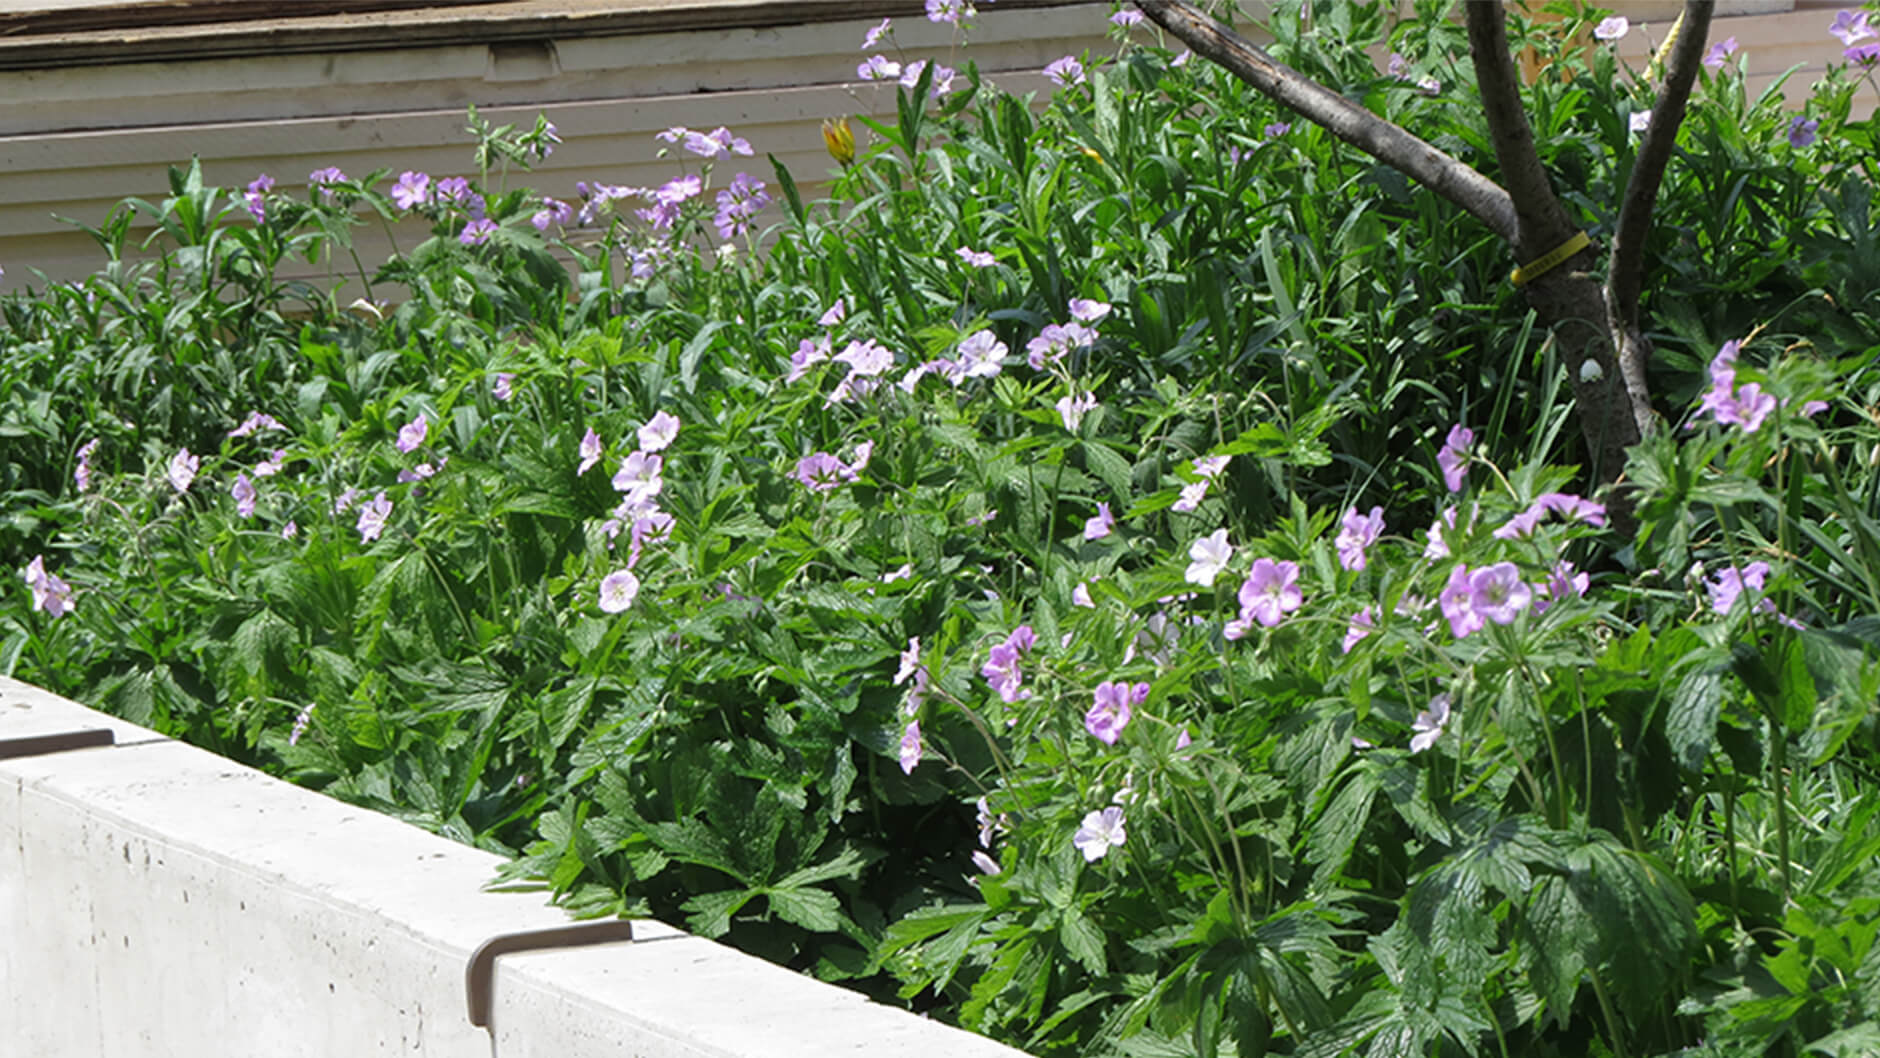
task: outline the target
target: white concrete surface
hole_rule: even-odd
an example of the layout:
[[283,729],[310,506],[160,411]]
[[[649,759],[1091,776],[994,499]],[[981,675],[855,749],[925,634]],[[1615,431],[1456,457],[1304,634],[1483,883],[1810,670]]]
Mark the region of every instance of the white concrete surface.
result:
[[362,809],[342,804],[10,680],[0,679],[0,738],[103,725],[117,731],[119,745],[0,762],[0,1058],[336,1058],[383,1054],[513,1058],[818,1056],[869,1053],[956,1058],[1020,1058],[1019,1052],[887,1007],[656,923],[647,923],[636,942],[500,958],[489,1032],[469,1025],[463,972],[475,947],[494,935],[567,923],[538,893],[486,893],[499,858]]

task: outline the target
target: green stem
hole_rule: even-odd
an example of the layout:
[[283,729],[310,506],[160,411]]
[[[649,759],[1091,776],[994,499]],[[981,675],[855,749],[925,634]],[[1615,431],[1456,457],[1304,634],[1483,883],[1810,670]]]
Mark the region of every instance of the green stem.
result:
[[1787,735],[1772,717],[1770,724],[1772,751],[1771,758],[1772,782],[1775,799],[1778,852],[1785,901],[1792,897],[1793,886],[1785,777],[1787,772]]

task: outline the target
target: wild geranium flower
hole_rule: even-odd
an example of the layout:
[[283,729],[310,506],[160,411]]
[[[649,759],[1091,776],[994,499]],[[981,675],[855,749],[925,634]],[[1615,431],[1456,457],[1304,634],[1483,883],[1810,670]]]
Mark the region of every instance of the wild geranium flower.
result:
[[235,501],[238,515],[245,518],[253,516],[256,510],[257,490],[246,473],[239,473],[231,489],[231,496]]
[[1094,395],[1086,393],[1081,395],[1069,394],[1054,402],[1066,430],[1073,433],[1077,432],[1085,414],[1097,407],[1098,403]]
[[1132,685],[1123,681],[1107,682],[1099,683],[1094,694],[1094,703],[1086,715],[1084,722],[1089,733],[1107,745],[1114,745],[1131,718],[1133,706],[1139,705],[1146,700],[1150,690],[1148,683],[1139,682]]
[[428,422],[421,411],[416,417],[399,429],[395,443],[396,450],[407,454],[419,448],[425,441],[428,431]]
[[74,479],[77,490],[82,493],[90,488],[92,470],[91,461],[101,442],[99,438],[94,438],[78,449],[76,465],[74,469]]
[[298,534],[298,527],[296,522],[290,519],[282,528],[281,533],[281,537],[285,540],[290,540],[295,538]]
[[1360,642],[1375,630],[1375,609],[1367,605],[1348,620],[1348,627],[1341,644],[1341,652],[1347,654]]
[[883,36],[891,32],[892,18],[883,18],[880,24],[872,28],[865,33],[861,47],[865,50],[874,48]]
[[1101,539],[1110,535],[1116,525],[1116,521],[1107,502],[1098,502],[1097,513],[1086,521],[1084,529],[1084,539],[1091,541]]
[[400,470],[396,477],[398,483],[413,483],[429,479],[436,474],[437,468],[427,462],[418,464],[411,468]]
[[361,505],[360,512],[355,527],[360,534],[362,543],[374,541],[381,536],[394,505],[383,490],[375,495],[374,499]]
[[1430,748],[1439,740],[1452,716],[1452,702],[1449,694],[1439,694],[1432,699],[1428,708],[1419,712],[1412,724],[1412,736],[1409,747],[1412,754],[1420,753]]
[[251,411],[247,417],[236,427],[228,432],[227,436],[231,438],[248,436],[262,430],[279,430],[284,428],[280,422],[269,415],[256,411]]
[[304,735],[310,723],[315,705],[310,703],[299,712],[296,717],[289,735],[288,744],[294,747]]
[[1374,506],[1368,514],[1362,514],[1354,507],[1348,510],[1343,517],[1341,531],[1335,540],[1335,546],[1341,566],[1347,570],[1360,571],[1366,569],[1368,548],[1378,540],[1384,528],[1381,506]]
[[1651,119],[1651,112],[1647,110],[1634,111],[1629,117],[1628,122],[1629,131],[1635,134],[1644,132],[1649,126]]
[[733,179],[730,185],[715,195],[714,226],[721,239],[730,239],[749,231],[751,220],[772,201],[764,183],[740,171]]
[[1525,511],[1513,517],[1492,533],[1496,538],[1506,540],[1531,535],[1549,514],[1557,514],[1567,520],[1578,520],[1597,527],[1606,526],[1606,509],[1604,505],[1572,494],[1556,493],[1544,493],[1537,497]]
[[568,225],[574,216],[574,208],[570,203],[544,196],[541,208],[531,216],[531,223],[539,231],[546,231],[550,224]]
[[335,517],[341,516],[351,509],[360,494],[358,489],[349,487],[341,492],[339,496],[335,498],[332,508],[332,512]]
[[1502,562],[1473,571],[1469,577],[1470,603],[1472,610],[1486,620],[1503,625],[1511,624],[1520,613],[1530,608],[1533,596],[1531,588],[1520,579],[1520,570],[1511,562]]
[[900,653],[898,670],[892,681],[893,685],[898,686],[904,683],[917,672],[921,670],[921,649],[919,637],[911,637],[906,648]]
[[1840,40],[1844,46],[1851,46],[1871,36],[1875,36],[1875,31],[1870,24],[1868,11],[1845,9],[1837,13],[1828,31]]
[[1791,120],[1788,133],[1788,141],[1794,149],[1804,149],[1814,144],[1817,140],[1818,120],[1798,115]]
[[871,340],[853,341],[832,359],[850,365],[852,375],[864,377],[880,376],[893,366],[893,352]]
[[459,242],[466,246],[484,245],[497,230],[497,226],[493,221],[486,219],[473,219],[466,224],[459,236]]
[[922,741],[918,720],[910,720],[901,737],[898,750],[899,762],[904,774],[910,774],[920,762],[922,757]]
[[847,312],[845,298],[839,296],[835,301],[823,314],[818,321],[818,325],[827,328],[833,328],[844,320]]
[[1593,36],[1597,39],[1603,41],[1615,41],[1624,37],[1630,28],[1628,19],[1624,16],[1612,16],[1603,20],[1596,25],[1593,31]]
[[265,195],[274,188],[275,181],[267,173],[263,173],[247,185],[244,196],[244,205],[257,223],[265,220]]
[[797,350],[791,357],[791,369],[785,378],[785,384],[792,384],[805,377],[814,365],[830,359],[831,348],[828,338],[825,336],[815,340],[802,339]]
[[684,146],[688,151],[706,158],[735,155],[751,156],[753,151],[748,141],[731,133],[726,127],[721,126],[709,133],[688,131],[684,138]]
[[1844,49],[1844,58],[1865,66],[1872,66],[1880,61],[1880,42],[1853,45]]
[[1439,597],[1439,604],[1445,617],[1449,621],[1453,636],[1463,638],[1482,628],[1485,623],[1484,617],[1474,609],[1476,598],[1471,581],[1470,572],[1466,565],[1459,564],[1453,569],[1447,584]]
[[1113,25],[1126,28],[1139,24],[1143,21],[1144,16],[1140,11],[1131,9],[1124,9],[1113,14],[1109,20]]
[[176,492],[181,493],[186,492],[197,474],[200,464],[200,458],[192,455],[186,447],[179,450],[170,460],[166,472],[166,477]]
[[577,471],[577,476],[583,475],[603,458],[603,444],[601,439],[592,427],[588,427],[578,446],[580,461]]
[[1067,55],[1048,64],[1043,70],[1043,75],[1061,87],[1085,83],[1085,69],[1075,57]]
[[1563,560],[1556,563],[1548,578],[1534,595],[1533,608],[1536,614],[1544,613],[1553,603],[1571,597],[1583,597],[1590,586],[1589,574],[1578,570],[1571,562]]
[[1073,588],[1072,597],[1073,605],[1083,608],[1094,608],[1095,604],[1089,590],[1088,582],[1080,582]]
[[1232,558],[1235,549],[1228,543],[1227,530],[1223,528],[1195,541],[1189,550],[1191,561],[1185,572],[1185,581],[1204,587],[1210,587]]
[[960,343],[957,352],[965,377],[993,377],[1001,372],[1008,347],[989,330],[981,330],[970,335]]
[[1073,835],[1073,844],[1089,863],[1103,858],[1112,848],[1123,846],[1126,842],[1125,815],[1122,806],[1112,805],[1100,811],[1092,811],[1085,816],[1080,827]]
[[1179,638],[1179,626],[1170,620],[1167,613],[1159,611],[1149,617],[1134,637],[1125,652],[1125,663],[1140,654],[1149,658],[1162,670],[1172,665]]
[[1068,304],[1068,311],[1074,320],[1088,324],[1095,324],[1107,316],[1112,310],[1112,306],[1107,303],[1091,299],[1072,298]]
[[1730,55],[1734,54],[1738,49],[1738,41],[1732,36],[1723,41],[1712,44],[1706,53],[1702,61],[1703,65],[1711,69],[1717,69],[1722,67]]
[[1229,464],[1231,457],[1224,455],[1214,455],[1197,458],[1193,464],[1193,470],[1203,481],[1214,482],[1219,478]]
[[[1706,581],[1705,586],[1714,612],[1725,615],[1729,614],[1746,591],[1761,593],[1770,570],[1768,562],[1756,561],[1742,567],[1731,566],[1720,571],[1713,579]],[[1775,616],[1778,622],[1800,630],[1804,625],[1777,610],[1773,601],[1764,596],[1755,601],[1754,611]]]
[[898,79],[902,70],[900,64],[888,59],[883,55],[877,54],[869,57],[857,67],[857,79],[865,81],[892,81]]
[[344,172],[338,168],[329,166],[309,172],[308,183],[311,188],[322,188],[332,185],[346,182],[348,178]]
[[511,373],[498,373],[493,377],[492,386],[492,395],[496,400],[507,402],[513,398],[513,383],[515,375]]
[[655,510],[633,519],[630,532],[629,569],[636,564],[645,546],[667,543],[671,538],[675,519],[671,514]]
[[1205,479],[1184,485],[1180,491],[1178,498],[1172,506],[1173,510],[1185,513],[1194,512],[1205,497],[1209,487],[1209,480]]
[[957,255],[968,265],[977,268],[989,267],[996,263],[996,259],[992,253],[974,250],[970,247],[962,246],[956,250]]
[[1265,139],[1272,140],[1284,135],[1290,131],[1291,124],[1286,122],[1279,122],[1266,124],[1263,129],[1263,135]]
[[680,419],[662,410],[655,413],[639,430],[637,434],[640,448],[648,452],[658,452],[667,448],[675,439],[681,427]]
[[977,13],[970,0],[926,0],[925,4],[926,16],[930,22],[959,25],[963,20],[969,19]]
[[1734,366],[1739,350],[1739,342],[1732,340],[1724,344],[1707,369],[1712,385],[1700,398],[1699,416],[1709,414],[1718,424],[1739,426],[1745,433],[1755,433],[1777,406],[1777,402],[1773,395],[1764,393],[1759,385],[1754,383],[1736,388]]
[[58,576],[45,570],[42,556],[35,556],[22,571],[22,575],[32,594],[34,610],[46,612],[52,618],[59,618],[72,609],[72,591],[69,585]]
[[1298,582],[1300,567],[1294,562],[1261,558],[1254,562],[1238,593],[1241,621],[1254,621],[1267,628],[1275,627],[1283,621],[1286,615],[1299,609],[1303,603],[1303,594]]
[[832,490],[845,483],[857,480],[857,474],[836,456],[819,451],[799,459],[791,476],[812,491],[822,492]]
[[1442,448],[1438,453],[1437,460],[1442,471],[1446,486],[1450,492],[1457,492],[1462,489],[1466,474],[1470,451],[1475,439],[1473,431],[1457,423],[1450,431]]
[[397,207],[404,210],[415,209],[429,202],[431,195],[431,179],[428,174],[416,171],[404,171],[394,185],[391,192],[391,198]]
[[621,569],[612,572],[603,577],[599,584],[598,605],[604,613],[617,614],[630,608],[637,597],[641,585],[638,577],[629,570]]
[[1071,350],[1094,343],[1097,336],[1095,331],[1076,323],[1062,325],[1056,324],[1045,325],[1038,336],[1027,342],[1028,365],[1034,370],[1043,370],[1047,363],[1059,363]]
[[984,851],[974,850],[971,854],[971,860],[976,868],[983,874],[990,876],[1002,873],[1002,868],[1001,864]]
[[1002,641],[990,648],[987,658],[981,669],[981,675],[986,678],[1002,700],[1009,704],[1030,697],[1030,693],[1022,689],[1023,675],[1018,661],[1036,643],[1036,634],[1029,625],[1020,625]]
[[663,490],[663,458],[659,455],[636,449],[623,460],[612,481],[613,488],[624,495],[626,501],[635,505],[647,504]]

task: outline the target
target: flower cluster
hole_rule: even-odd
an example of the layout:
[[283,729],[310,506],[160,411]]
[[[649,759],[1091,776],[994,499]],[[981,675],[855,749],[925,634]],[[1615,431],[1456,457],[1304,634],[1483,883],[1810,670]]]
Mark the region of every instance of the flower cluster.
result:
[[31,592],[33,609],[44,612],[56,619],[72,610],[72,589],[62,578],[47,571],[44,567],[43,556],[35,556],[22,571],[22,575]]
[[980,674],[986,678],[1002,701],[1009,704],[1030,697],[1030,692],[1022,689],[1023,674],[1018,661],[1035,645],[1037,637],[1030,625],[1019,625],[1003,640],[991,648]]

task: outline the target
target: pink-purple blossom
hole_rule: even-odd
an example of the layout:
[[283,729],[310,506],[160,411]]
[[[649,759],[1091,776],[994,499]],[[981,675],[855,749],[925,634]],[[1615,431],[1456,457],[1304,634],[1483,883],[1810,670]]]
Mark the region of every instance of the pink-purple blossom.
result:
[[1470,451],[1475,439],[1473,431],[1457,423],[1450,431],[1444,445],[1438,453],[1437,460],[1443,474],[1446,487],[1451,492],[1457,492],[1462,489],[1466,474]]
[[1341,652],[1348,654],[1356,645],[1375,631],[1375,608],[1368,605],[1349,618],[1346,632],[1341,643]]
[[279,430],[284,428],[280,422],[271,416],[258,411],[251,411],[247,417],[226,435],[230,438],[244,437],[265,430]]
[[1527,509],[1511,518],[1492,533],[1496,538],[1506,540],[1531,535],[1550,514],[1558,515],[1565,520],[1576,521],[1603,528],[1606,524],[1606,509],[1604,505],[1572,494],[1556,493],[1545,493],[1536,497]]
[[892,18],[883,18],[879,24],[866,32],[861,46],[864,50],[874,48],[883,36],[890,33],[892,25]]
[[898,749],[899,764],[905,774],[910,774],[921,761],[923,749],[921,733],[918,720],[910,720],[903,732]]
[[727,240],[747,232],[752,219],[773,201],[763,183],[740,171],[733,178],[729,186],[715,195],[716,210],[713,223],[720,237]]
[[1570,597],[1583,597],[1589,588],[1590,580],[1588,573],[1578,570],[1570,561],[1562,560],[1555,564],[1546,580],[1534,594],[1533,607],[1536,614],[1545,613],[1554,603]]
[[1817,140],[1818,120],[1808,118],[1803,115],[1796,115],[1790,122],[1787,138],[1791,146],[1796,149],[1804,149],[1814,144]]
[[1109,20],[1113,25],[1124,28],[1135,26],[1143,21],[1144,15],[1138,10],[1125,8],[1114,13]]
[[247,185],[244,195],[244,205],[256,222],[263,222],[266,216],[265,195],[274,188],[275,181],[267,173],[262,173]]
[[409,453],[420,447],[425,441],[428,431],[428,422],[421,411],[414,419],[399,428],[395,442],[396,449],[402,453]]
[[590,425],[586,430],[578,445],[578,453],[580,461],[577,471],[577,476],[583,475],[603,458],[603,441]]
[[869,57],[857,66],[857,79],[865,81],[893,81],[899,78],[901,71],[901,64],[888,59],[884,55],[876,54]]
[[1735,361],[1739,352],[1739,342],[1732,340],[1723,345],[1708,367],[1711,386],[1700,398],[1698,416],[1709,415],[1720,425],[1736,425],[1747,433],[1755,433],[1778,405],[1774,396],[1763,392],[1759,384],[1750,383],[1740,387],[1735,386]]
[[1519,569],[1511,562],[1502,562],[1473,571],[1469,577],[1470,604],[1473,612],[1483,619],[1502,625],[1510,624],[1522,613],[1530,608],[1533,597],[1532,590],[1521,578]]
[[975,250],[971,247],[961,246],[956,251],[957,255],[968,265],[975,268],[982,268],[991,266],[996,263],[996,259],[992,253]]
[[638,577],[628,569],[620,569],[609,573],[601,579],[598,592],[598,606],[604,613],[617,614],[631,607],[640,590],[641,585]]
[[91,461],[101,442],[99,438],[94,438],[78,449],[74,474],[74,479],[77,490],[82,493],[90,489],[92,469]]
[[1072,843],[1088,862],[1094,862],[1102,858],[1113,848],[1123,846],[1127,841],[1125,812],[1121,806],[1112,805],[1100,811],[1092,811],[1083,818],[1082,826],[1073,834]]
[[1066,430],[1073,433],[1077,432],[1085,415],[1099,405],[1093,394],[1073,394],[1064,395],[1054,403]]
[[1624,37],[1629,30],[1629,21],[1624,15],[1607,17],[1597,24],[1593,31],[1593,36],[1597,39],[1603,41],[1615,41]]
[[1111,534],[1116,524],[1116,520],[1107,502],[1098,502],[1097,513],[1086,521],[1083,533],[1085,539],[1091,541],[1099,540]]
[[361,505],[355,528],[360,534],[362,543],[374,541],[380,537],[393,508],[393,504],[384,491],[379,491],[373,499]]
[[390,195],[394,204],[399,208],[405,210],[415,209],[429,202],[431,197],[431,179],[428,174],[416,171],[404,171],[394,184]]
[[1734,54],[1738,49],[1738,42],[1733,35],[1723,41],[1712,44],[1703,58],[1702,63],[1706,67],[1714,70],[1722,67],[1730,55]]
[[1113,311],[1110,304],[1092,299],[1072,298],[1068,304],[1068,310],[1073,320],[1081,323],[1090,324],[1098,323]]
[[459,235],[459,242],[466,246],[484,245],[497,230],[497,225],[492,221],[486,218],[478,218],[468,222]]
[[638,430],[637,437],[641,449],[649,453],[662,451],[672,444],[681,427],[681,421],[675,416],[662,410],[657,412]]
[[238,515],[244,518],[252,517],[255,513],[257,500],[257,491],[253,483],[246,473],[238,473],[230,493],[235,502]]
[[931,22],[958,25],[977,14],[972,0],[926,0],[925,5],[926,17]]
[[1206,478],[1184,485],[1172,507],[1176,512],[1189,513],[1195,511],[1208,492],[1209,482]]
[[187,492],[197,473],[200,465],[200,457],[192,455],[186,447],[175,453],[169,462],[166,471],[167,480],[176,492],[181,493]]
[[843,484],[857,480],[859,475],[839,458],[829,453],[819,451],[803,457],[799,460],[791,476],[811,491],[822,492],[833,490]]
[[1229,624],[1228,638],[1242,638],[1254,623],[1269,628],[1278,626],[1287,615],[1299,609],[1303,603],[1303,593],[1298,581],[1300,568],[1296,562],[1260,558],[1253,563],[1238,592],[1240,611],[1238,620]]
[[1804,627],[1800,622],[1778,611],[1772,599],[1761,596],[1770,567],[1766,562],[1756,561],[1741,567],[1732,566],[1719,571],[1715,577],[1704,583],[1714,612],[1726,615],[1733,610],[1738,600],[1749,592],[1758,596],[1753,607],[1754,612],[1773,615],[1779,623],[1798,630]]
[[1108,745],[1114,745],[1131,718],[1133,707],[1142,704],[1150,692],[1149,684],[1142,682],[1131,684],[1121,681],[1099,683],[1094,692],[1094,702],[1084,718],[1085,729],[1094,737]]
[[1349,509],[1343,517],[1340,532],[1334,542],[1340,565],[1347,570],[1360,571],[1366,569],[1368,549],[1380,538],[1385,526],[1381,506],[1374,506],[1368,514],[1362,514],[1354,507]]
[[43,556],[35,556],[22,571],[22,576],[32,595],[33,610],[46,612],[49,616],[56,619],[72,610],[72,589],[62,578],[45,570]]
[[1828,32],[1842,41],[1842,45],[1850,47],[1867,38],[1875,35],[1875,31],[1871,25],[1869,13],[1864,10],[1845,9],[1837,12]]
[[981,674],[1004,702],[1009,704],[1029,697],[1030,693],[1022,689],[1023,675],[1018,663],[1036,642],[1036,634],[1029,625],[1020,625],[1002,641],[990,648],[987,658],[981,669]]
[[1440,738],[1452,717],[1452,703],[1449,694],[1438,694],[1432,699],[1428,708],[1419,712],[1413,721],[1412,728],[1413,733],[1409,746],[1411,754],[1420,753],[1432,747]]
[[1484,617],[1475,610],[1475,596],[1471,585],[1470,572],[1466,565],[1458,564],[1452,571],[1449,579],[1438,600],[1444,617],[1448,620],[1453,636],[1463,638],[1481,629],[1485,623]]
[[1075,57],[1067,55],[1048,64],[1042,71],[1045,77],[1061,87],[1085,83],[1085,68]]
[[613,489],[623,494],[623,501],[633,507],[647,506],[663,489],[663,459],[660,455],[636,449],[623,460],[611,482]]
[[834,356],[834,360],[849,365],[853,376],[872,378],[882,375],[893,366],[893,352],[871,340],[852,341],[842,352]]
[[968,378],[982,377],[987,378],[994,377],[1001,372],[1008,349],[991,330],[980,330],[970,335],[961,342],[957,350],[958,360],[963,366],[963,375]]

